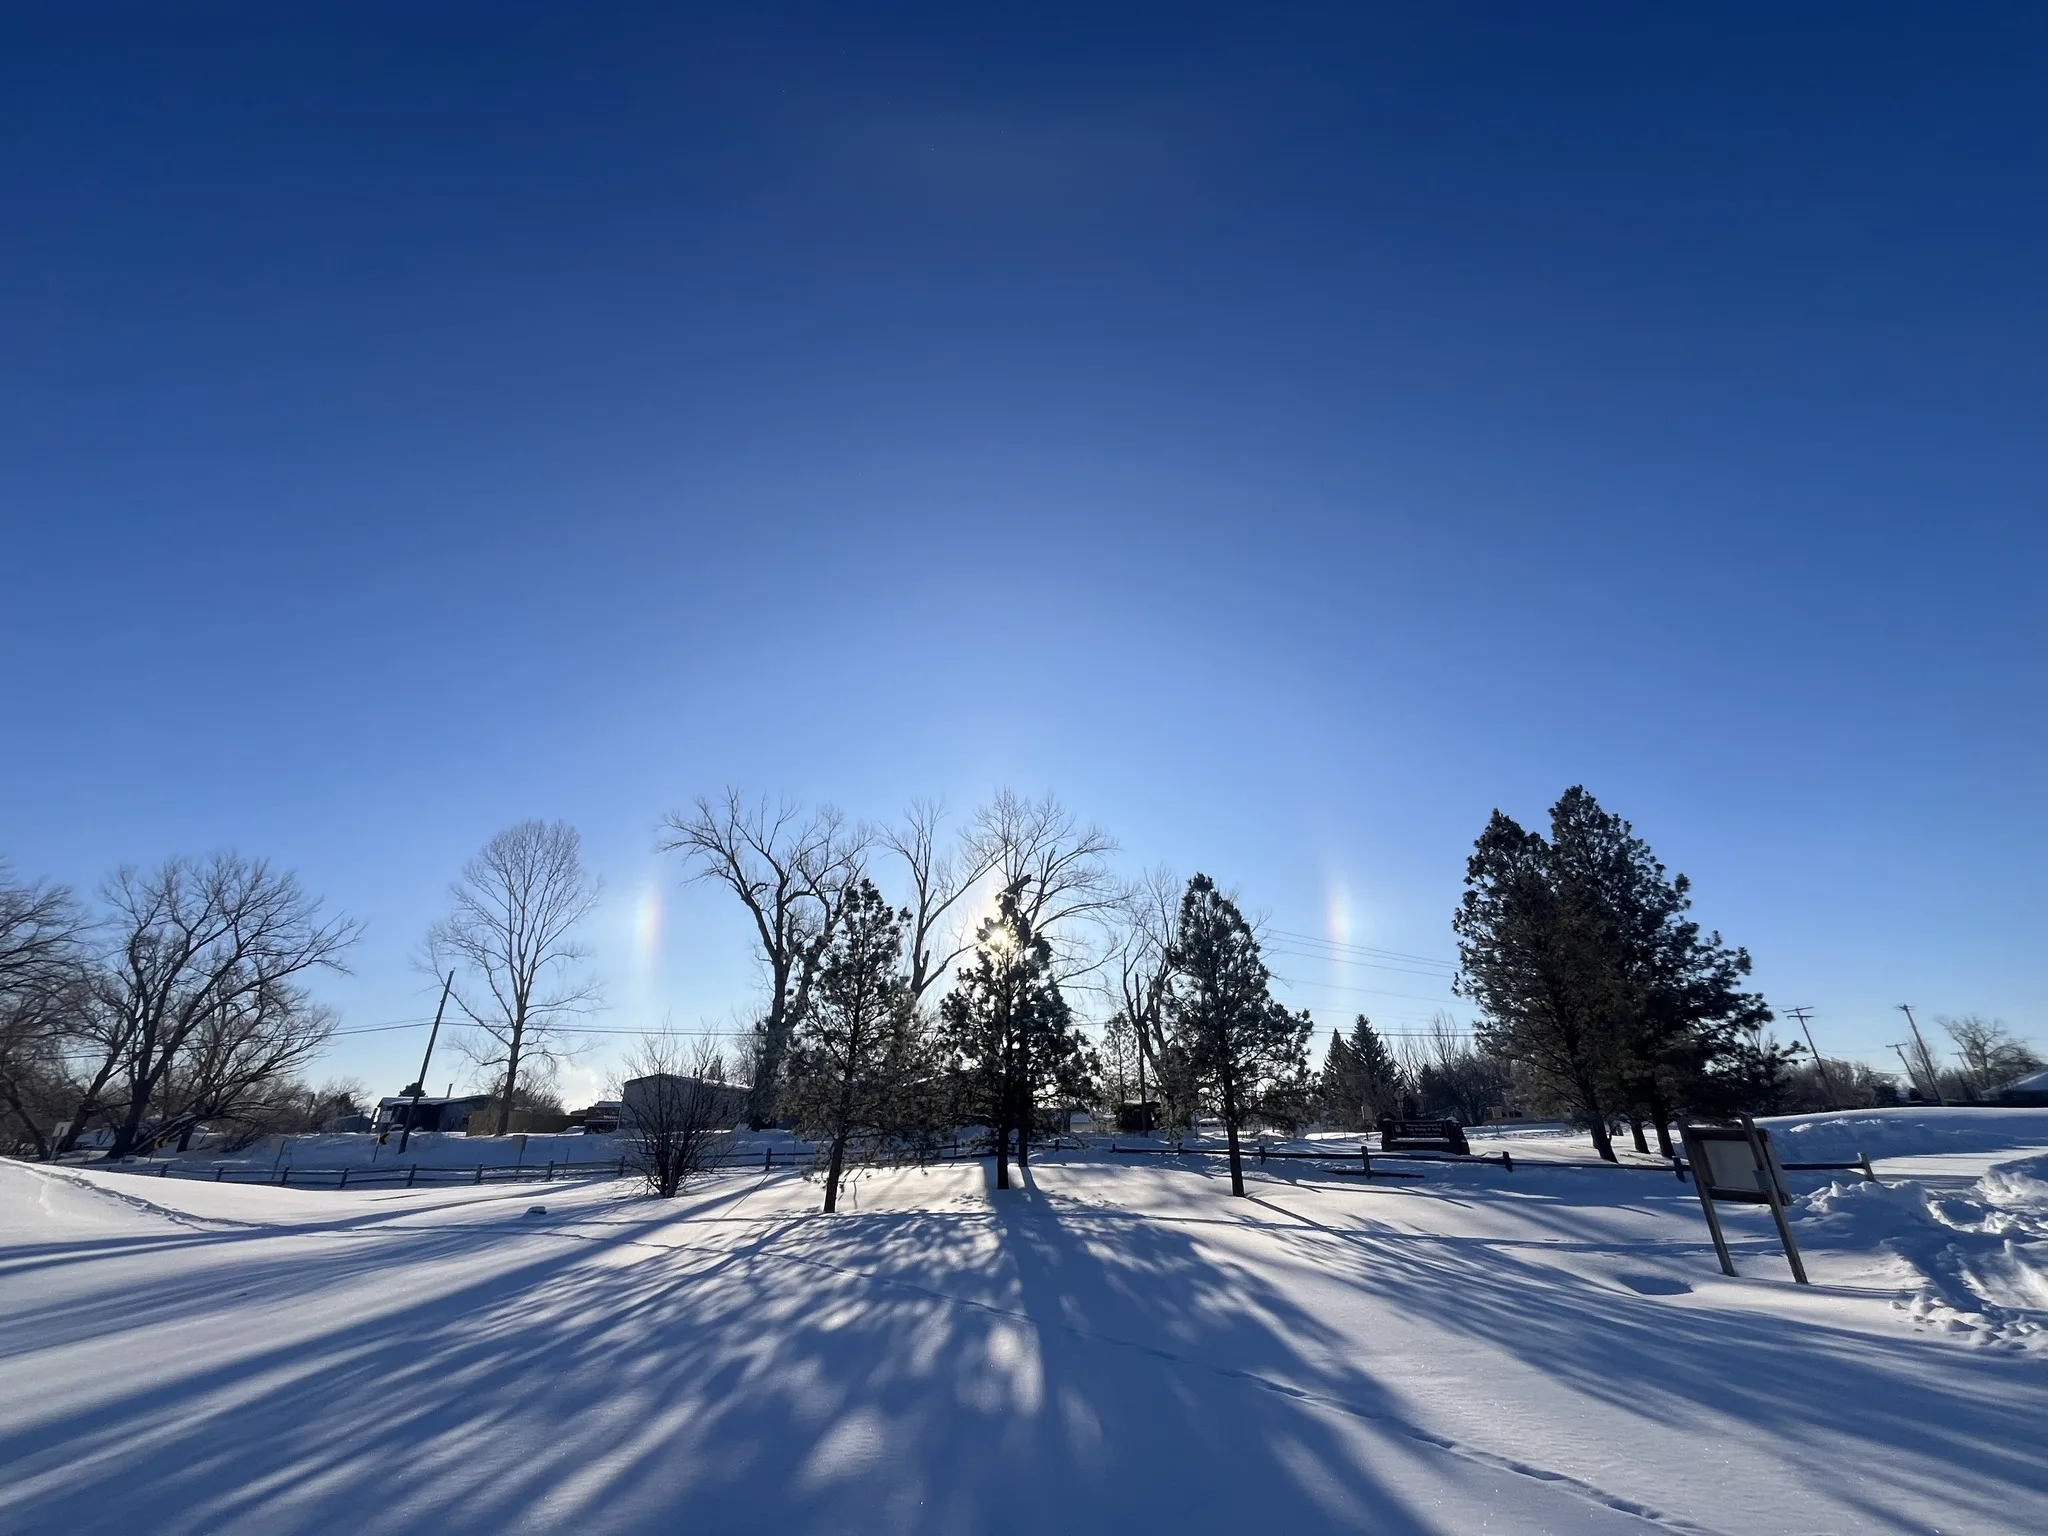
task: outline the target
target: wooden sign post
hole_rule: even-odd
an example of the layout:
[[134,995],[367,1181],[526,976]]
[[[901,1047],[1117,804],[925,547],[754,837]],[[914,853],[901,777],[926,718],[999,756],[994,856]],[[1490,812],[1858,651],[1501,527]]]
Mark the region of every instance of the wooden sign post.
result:
[[1724,1275],[1737,1276],[1715,1208],[1716,1201],[1769,1205],[1796,1283],[1810,1284],[1785,1213],[1789,1198],[1782,1169],[1771,1148],[1768,1131],[1760,1130],[1746,1114],[1736,1126],[1680,1126],[1686,1155]]

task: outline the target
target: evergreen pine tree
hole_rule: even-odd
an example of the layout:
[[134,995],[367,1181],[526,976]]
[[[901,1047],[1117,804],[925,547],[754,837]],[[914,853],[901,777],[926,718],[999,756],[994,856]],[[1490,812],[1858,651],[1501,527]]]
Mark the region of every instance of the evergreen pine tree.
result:
[[1174,977],[1165,1005],[1168,1021],[1198,1083],[1213,1093],[1226,1127],[1233,1196],[1244,1196],[1240,1138],[1240,1126],[1268,1095],[1285,1094],[1305,1078],[1307,1041],[1311,1025],[1308,1014],[1291,1014],[1269,996],[1270,976],[1253,933],[1234,903],[1207,876],[1198,874],[1189,883],[1180,907],[1178,934],[1171,955]]
[[1383,1116],[1397,1113],[1409,1089],[1407,1074],[1367,1017],[1362,1013],[1357,1016],[1347,1045],[1353,1065],[1358,1118],[1361,1128],[1370,1129]]
[[1346,1130],[1358,1129],[1362,1095],[1356,1062],[1350,1047],[1339,1033],[1333,1029],[1319,1083],[1322,1115],[1326,1122]]
[[821,961],[810,1006],[799,1021],[790,1050],[784,1111],[794,1117],[799,1133],[827,1144],[823,1211],[834,1212],[851,1144],[871,1150],[898,1132],[921,1064],[922,1044],[906,978],[901,972],[903,914],[893,911],[871,882],[863,878],[846,894],[838,930]]
[[1689,919],[1689,882],[1667,874],[1627,822],[1603,809],[1583,787],[1574,785],[1553,807],[1548,841],[1497,811],[1468,863],[1467,890],[1454,921],[1463,961],[1458,987],[1481,1004],[1480,1042],[1493,1054],[1529,1064],[1552,1101],[1589,1125],[1601,1157],[1614,1160],[1608,1120],[1624,1111],[1639,1130],[1644,1116],[1656,1123],[1661,1146],[1668,1151],[1667,1123],[1674,1108],[1712,1112],[1766,1105],[1772,1084],[1793,1052],[1757,1034],[1771,1015],[1759,995],[1741,990],[1751,960]]
[[1604,915],[1586,881],[1561,879],[1552,844],[1496,809],[1468,862],[1465,893],[1453,920],[1462,959],[1456,989],[1480,1005],[1479,1039],[1489,1053],[1528,1063],[1552,1103],[1590,1128],[1599,1156],[1614,1162],[1608,1122],[1616,1052],[1615,968]]
[[997,913],[978,928],[973,963],[963,968],[941,1007],[942,1039],[954,1062],[965,1115],[990,1126],[993,1134],[998,1188],[1009,1188],[1010,1137],[1016,1132],[1019,1163],[1028,1164],[1031,1127],[1041,1098],[1048,1089],[1080,1097],[1086,1093],[1086,1079],[1097,1066],[1053,975],[1051,946],[1033,928],[1024,906],[1020,881],[999,893]]

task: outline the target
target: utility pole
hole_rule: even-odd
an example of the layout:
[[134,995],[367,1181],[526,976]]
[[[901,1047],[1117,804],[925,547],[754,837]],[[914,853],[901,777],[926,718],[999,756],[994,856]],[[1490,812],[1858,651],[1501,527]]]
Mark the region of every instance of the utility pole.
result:
[[424,1079],[438,1035],[438,1031],[452,987],[454,972],[452,968],[446,978],[420,1072],[415,1082],[408,1091],[412,1101],[407,1107],[407,1115],[398,1151],[401,1156],[406,1150],[420,1100],[424,1094]]
[[1899,1057],[1910,1087],[1917,1091],[1918,1085],[1916,1072],[1906,1057],[1902,1043],[1894,1043],[1891,1047]]
[[1936,1105],[1945,1105],[1946,1101],[1940,1091],[1936,1070],[1930,1054],[1918,1030],[1909,1005],[1903,1003],[1897,1006],[1907,1016],[1918,1052],[1928,1079],[1929,1089]]
[[1800,1022],[1815,1060],[1829,1102],[1828,1107],[1831,1111],[1838,1110],[1841,1106],[1839,1098],[1831,1079],[1825,1060],[1819,1053],[1810,1029],[1809,1016],[1813,1010],[1808,1006],[1803,1005],[1785,1010]]

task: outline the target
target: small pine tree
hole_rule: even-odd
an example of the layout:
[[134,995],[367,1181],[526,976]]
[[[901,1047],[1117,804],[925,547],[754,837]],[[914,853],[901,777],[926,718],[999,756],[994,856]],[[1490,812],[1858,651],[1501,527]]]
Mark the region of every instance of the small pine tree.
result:
[[1333,1029],[1319,1083],[1321,1110],[1325,1121],[1342,1129],[1351,1130],[1362,1128],[1359,1118],[1362,1098],[1356,1059],[1342,1035]]
[[904,914],[893,911],[870,881],[863,878],[845,899],[839,928],[823,957],[809,1008],[801,1017],[791,1044],[784,1111],[793,1117],[800,1133],[826,1143],[824,1212],[834,1213],[850,1146],[872,1151],[897,1133],[922,1055],[917,1020],[901,965]]
[[1290,1013],[1269,996],[1270,977],[1254,935],[1234,903],[1204,874],[1191,879],[1180,906],[1178,937],[1170,952],[1174,977],[1167,1001],[1167,1015],[1177,1044],[1184,1051],[1196,1081],[1212,1093],[1226,1126],[1233,1196],[1244,1196],[1240,1138],[1241,1124],[1271,1096],[1283,1096],[1305,1078],[1310,1016]]

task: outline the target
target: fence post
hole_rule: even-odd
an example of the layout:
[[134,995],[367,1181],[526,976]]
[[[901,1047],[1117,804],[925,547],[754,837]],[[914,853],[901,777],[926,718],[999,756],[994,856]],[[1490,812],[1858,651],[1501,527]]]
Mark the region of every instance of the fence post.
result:
[[1361,1141],[1360,1152],[1361,1156],[1362,1170],[1365,1177],[1369,1179],[1371,1175],[1370,1152]]
[[413,1188],[417,1172],[417,1164],[409,1166],[406,1184],[406,1188]]
[[618,1167],[617,1177],[623,1178],[625,1173],[625,1159],[623,1155],[619,1160]]
[[350,1170],[344,1167],[341,1173],[340,1181],[337,1187],[340,1189],[346,1189]]
[[288,1184],[290,1169],[288,1164],[280,1170],[279,1181],[280,1188]]
[[1512,1173],[1513,1167],[1511,1153],[1504,1149],[1502,1154],[1504,1171]]
[[552,1178],[553,1161],[551,1160],[547,1163],[544,1178],[544,1182],[551,1182]]
[[480,1164],[476,1168],[476,1175],[474,1181],[476,1185],[480,1186],[483,1181],[484,1165]]
[[1858,1157],[1858,1163],[1861,1169],[1863,1177],[1866,1182],[1875,1182],[1875,1176],[1867,1152],[1859,1152]]
[[773,1149],[770,1146],[764,1153],[764,1170],[768,1170],[772,1168]]
[[160,1164],[159,1176],[164,1177],[168,1175],[169,1169],[168,1163]]
[[223,1178],[225,1170],[224,1165],[217,1165],[216,1172],[215,1182],[221,1182]]

